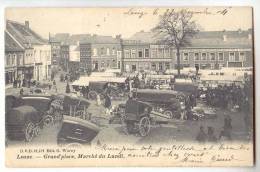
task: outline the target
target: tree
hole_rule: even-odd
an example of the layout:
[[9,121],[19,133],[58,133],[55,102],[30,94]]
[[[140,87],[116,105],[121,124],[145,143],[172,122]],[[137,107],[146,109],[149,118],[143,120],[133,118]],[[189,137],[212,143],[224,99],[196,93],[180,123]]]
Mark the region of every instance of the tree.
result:
[[176,52],[177,58],[177,62],[178,76],[180,76],[180,49],[185,46],[190,45],[190,40],[195,34],[199,32],[198,27],[198,26],[194,20],[192,20],[193,14],[193,13],[184,9],[179,11],[175,11],[174,9],[170,11],[168,9],[164,14],[160,16],[160,19],[158,23],[152,30],[158,38],[159,43],[165,44],[176,49],[177,53]]

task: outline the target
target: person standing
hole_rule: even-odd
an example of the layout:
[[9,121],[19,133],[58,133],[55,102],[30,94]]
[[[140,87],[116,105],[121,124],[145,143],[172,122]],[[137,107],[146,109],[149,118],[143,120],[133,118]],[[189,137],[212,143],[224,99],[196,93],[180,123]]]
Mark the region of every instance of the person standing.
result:
[[207,137],[209,142],[217,142],[217,139],[214,133],[214,128],[212,127],[208,127],[208,132]]
[[[66,93],[70,93],[70,87],[68,82],[67,81],[66,89]],[[56,92],[57,92],[57,91],[56,90]]]
[[206,138],[207,136],[204,130],[204,127],[202,126],[200,126],[200,129],[198,134],[196,138],[197,141],[202,143],[206,141]]
[[53,80],[53,88],[55,91],[56,93],[57,91],[57,89],[56,82],[57,81]]
[[105,97],[105,101],[104,106],[106,109],[106,114],[108,114],[111,106],[111,99],[110,98],[106,93]]
[[232,120],[230,116],[227,116],[226,118],[225,116],[223,130],[221,132],[219,136],[219,140],[220,139],[223,137],[225,137],[229,140],[231,140],[231,134],[232,126],[231,122]]

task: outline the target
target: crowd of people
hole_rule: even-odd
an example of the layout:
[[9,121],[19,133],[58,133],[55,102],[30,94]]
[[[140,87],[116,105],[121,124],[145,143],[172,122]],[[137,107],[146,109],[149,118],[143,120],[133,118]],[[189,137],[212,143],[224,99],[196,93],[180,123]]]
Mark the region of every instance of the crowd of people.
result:
[[219,107],[223,109],[233,110],[248,111],[249,109],[249,96],[248,91],[249,93],[248,86],[247,88],[244,84],[244,87],[238,86],[234,84],[233,84],[229,86],[225,85],[223,86],[219,85],[218,87],[214,88],[212,88],[208,87],[206,91],[202,91],[201,90],[200,95],[205,94],[205,100],[207,104],[208,105],[214,107]]

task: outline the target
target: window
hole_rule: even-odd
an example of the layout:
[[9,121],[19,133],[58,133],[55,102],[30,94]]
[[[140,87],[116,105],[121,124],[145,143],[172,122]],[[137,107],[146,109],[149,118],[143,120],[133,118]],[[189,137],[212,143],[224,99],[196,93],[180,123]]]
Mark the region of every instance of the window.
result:
[[145,57],[149,57],[149,49],[145,49]]
[[137,50],[133,49],[131,51],[131,56],[132,58],[136,58],[136,51]]
[[210,60],[215,61],[215,53],[210,53]]
[[13,54],[12,59],[12,64],[13,66],[16,65],[16,54]]
[[244,52],[240,52],[239,55],[239,60],[242,61],[246,61],[245,57],[245,53]]
[[103,46],[101,49],[101,55],[105,55],[105,48]]
[[159,64],[159,70],[162,71],[163,70],[163,66],[161,62]]
[[153,49],[151,49],[151,56],[152,58],[156,58],[157,56],[157,49],[155,48]]
[[121,55],[121,51],[117,51],[117,58],[121,58],[122,54]]
[[118,63],[118,69],[122,68],[121,67],[121,61],[116,62]]
[[215,64],[213,63],[211,63],[210,66],[211,69],[214,69],[215,68]]
[[188,61],[188,57],[189,53],[184,53],[183,56],[183,61]]
[[158,51],[158,58],[163,58],[164,56],[164,49],[163,48],[159,48]]
[[143,51],[142,50],[138,50],[138,56],[139,58],[143,57]]
[[152,70],[156,70],[156,64],[154,63],[152,63],[151,68]]
[[167,57],[165,58],[170,57],[170,49],[168,48],[166,48],[164,52],[165,52],[165,57]]
[[114,46],[112,50],[112,55],[116,55],[116,50]]
[[94,48],[93,51],[93,56],[97,56],[97,48]]
[[224,56],[222,52],[218,53],[218,59],[219,61],[223,61],[224,60]]
[[125,50],[125,58],[130,58],[130,55],[129,50]]
[[235,60],[235,53],[234,52],[230,52],[229,55],[229,60],[230,62],[234,62]]
[[7,57],[6,61],[8,62],[6,62],[7,64],[8,67],[11,63],[11,57],[10,53]]
[[170,69],[170,63],[168,62],[165,63],[165,69],[167,69],[165,70]]
[[203,60],[207,60],[207,54],[206,53],[202,53],[201,57],[202,55],[201,59]]
[[194,56],[195,60],[200,60],[199,53],[194,53]]
[[108,47],[106,50],[106,53],[109,57],[110,53],[110,49]]

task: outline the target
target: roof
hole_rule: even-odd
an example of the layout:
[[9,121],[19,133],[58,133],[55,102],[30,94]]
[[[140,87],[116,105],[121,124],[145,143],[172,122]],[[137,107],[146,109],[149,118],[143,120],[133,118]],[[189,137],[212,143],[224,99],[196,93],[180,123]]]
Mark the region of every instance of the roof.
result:
[[[252,36],[252,29],[247,29],[249,30],[228,31],[202,31],[193,36],[190,40],[190,44],[191,43],[189,47],[193,47],[200,48],[198,47],[205,48],[252,48],[252,39],[249,39],[248,36],[250,33]],[[140,41],[144,43],[151,43],[158,44],[159,38],[158,36],[155,36],[155,34],[151,32],[146,32],[143,31],[135,33],[131,38],[130,36],[129,40],[131,40]],[[226,40],[224,40],[224,35],[226,38]]]
[[112,37],[113,36],[106,36],[98,35],[92,34],[94,35],[88,34],[77,34],[69,35],[69,33],[58,33],[51,37],[50,40],[53,42],[62,42],[65,44],[75,45],[79,43],[84,43],[101,44],[113,44],[120,43],[120,40]]
[[100,128],[95,124],[86,120],[85,120],[75,117],[64,115],[63,116],[63,122],[67,123],[71,123],[76,124],[89,128],[91,130],[98,132],[100,131]]
[[14,52],[19,51],[24,51],[24,47],[22,47],[22,45],[17,42],[6,30],[5,33],[5,51],[11,52],[9,51],[16,51]]
[[31,29],[25,26],[25,24],[19,23],[15,21],[7,20],[6,23],[6,30],[20,43],[25,47],[27,47],[31,44],[32,45],[40,45],[48,43],[41,37],[41,36],[36,33]]

